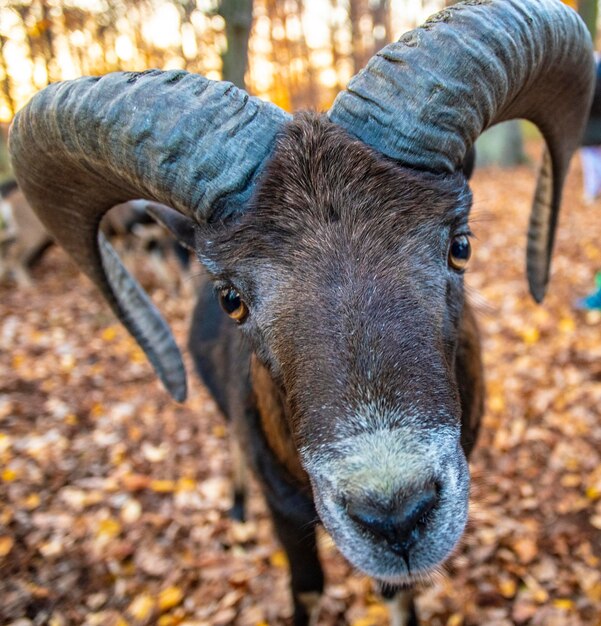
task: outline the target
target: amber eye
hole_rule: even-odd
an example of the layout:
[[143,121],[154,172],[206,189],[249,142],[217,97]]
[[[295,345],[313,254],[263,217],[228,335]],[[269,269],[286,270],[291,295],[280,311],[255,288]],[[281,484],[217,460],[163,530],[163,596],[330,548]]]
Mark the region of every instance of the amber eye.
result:
[[241,298],[239,292],[231,286],[220,290],[219,293],[219,298],[220,304],[224,311],[233,319],[239,323],[243,322],[246,318],[248,314],[248,307]]
[[449,257],[448,255],[449,265],[456,270],[462,270],[466,267],[471,255],[471,246],[468,237],[465,235],[460,235],[453,238],[449,251]]

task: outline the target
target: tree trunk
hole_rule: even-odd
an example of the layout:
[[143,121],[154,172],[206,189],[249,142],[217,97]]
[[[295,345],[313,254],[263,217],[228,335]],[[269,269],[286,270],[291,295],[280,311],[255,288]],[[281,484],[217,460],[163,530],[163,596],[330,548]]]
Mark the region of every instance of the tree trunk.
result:
[[0,184],[12,176],[12,174],[8,151],[7,139],[8,131],[8,125],[0,123]]
[[349,17],[351,30],[352,48],[353,74],[355,74],[364,66],[363,58],[362,39],[360,27],[360,20],[362,13],[362,4],[361,0],[349,0]]
[[578,0],[578,11],[586,24],[592,37],[593,43],[595,43],[597,29],[598,7],[598,0]]
[[476,164],[479,166],[498,165],[502,167],[510,167],[524,163],[527,160],[524,153],[521,126],[521,124],[517,119],[494,126],[480,137],[476,143]]
[[390,0],[376,0],[369,5],[372,6],[374,28],[373,37],[373,46],[372,55],[379,51],[383,47],[391,41],[390,8]]
[[38,27],[41,31],[43,56],[49,83],[56,81],[55,72],[56,64],[54,46],[54,36],[52,31],[53,23],[49,3],[45,0],[41,0],[41,14],[42,18],[38,23]]
[[300,51],[300,55],[305,64],[306,70],[306,80],[303,85],[304,97],[303,107],[314,109],[318,108],[318,99],[316,85],[315,74],[312,63],[310,51],[307,44],[303,19],[304,13],[304,0],[297,0],[296,7],[297,17],[301,25]]
[[339,65],[341,58],[338,45],[338,30],[339,28],[337,22],[334,18],[334,12],[338,7],[337,0],[330,0],[330,21],[329,25],[330,41],[330,46],[332,57],[332,66],[336,75],[336,82],[334,87],[335,93],[338,93],[343,87],[340,82]]
[[4,49],[7,40],[8,39],[0,34],[0,66],[4,77],[2,81],[2,88],[5,101],[12,117],[16,111],[16,107],[15,102],[12,96],[11,87],[11,83],[8,71],[8,66],[5,60]]
[[222,76],[224,80],[230,81],[240,88],[245,88],[245,75],[248,64],[248,45],[252,23],[252,0],[221,0],[218,11],[225,21],[225,29],[227,44],[227,48],[222,55]]

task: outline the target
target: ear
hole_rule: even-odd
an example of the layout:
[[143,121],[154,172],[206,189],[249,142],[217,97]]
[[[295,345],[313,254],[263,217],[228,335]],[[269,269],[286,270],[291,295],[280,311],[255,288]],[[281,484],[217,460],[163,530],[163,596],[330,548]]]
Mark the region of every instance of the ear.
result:
[[475,168],[476,156],[476,152],[473,146],[467,153],[461,168],[466,179],[469,181],[471,177]]
[[144,207],[147,213],[168,230],[182,246],[193,252],[195,251],[195,222],[190,218],[185,216],[181,213],[164,205],[152,202],[145,202]]

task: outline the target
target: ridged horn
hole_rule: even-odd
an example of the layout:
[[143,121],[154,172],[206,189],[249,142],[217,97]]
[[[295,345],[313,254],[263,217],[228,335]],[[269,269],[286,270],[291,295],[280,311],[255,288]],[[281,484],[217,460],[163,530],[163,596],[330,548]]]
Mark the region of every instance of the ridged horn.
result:
[[330,119],[387,156],[413,168],[445,173],[457,172],[479,134],[496,123],[515,118],[529,119],[539,127],[545,139],[550,158],[545,158],[540,172],[531,215],[528,240],[527,271],[531,294],[539,302],[545,295],[563,185],[571,156],[579,144],[588,115],[594,84],[594,64],[591,40],[585,25],[576,13],[558,0],[468,0],[440,12],[378,53],[338,96],[329,112]]
[[265,161],[273,150],[275,137],[289,116],[278,108],[254,98],[229,83],[212,81],[183,71],[154,71],[139,73],[113,73],[100,78],[86,78],[54,84],[39,92],[15,118],[11,129],[9,142],[14,170],[22,190],[50,233],[100,289],[110,306],[144,350],[166,388],[180,402],[186,397],[186,377],[181,355],[167,324],[134,278],[127,271],[114,251],[97,229],[102,215],[113,206],[132,199],[143,198],[168,205],[199,222],[221,220],[244,210]]

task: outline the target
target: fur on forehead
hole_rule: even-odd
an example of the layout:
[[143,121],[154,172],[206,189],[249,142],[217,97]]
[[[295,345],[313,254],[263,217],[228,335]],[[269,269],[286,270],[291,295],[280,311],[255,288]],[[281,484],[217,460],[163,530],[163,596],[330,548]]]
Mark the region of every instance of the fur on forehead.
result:
[[451,223],[460,218],[466,219],[472,196],[463,174],[443,175],[406,168],[382,155],[348,134],[344,129],[333,123],[323,114],[304,112],[297,114],[279,136],[275,150],[263,173],[257,190],[246,212],[219,232],[212,232],[212,243],[220,248],[235,240],[236,256],[244,256],[244,249],[249,246],[254,257],[261,256],[261,248],[265,247],[266,257],[273,257],[274,249],[271,238],[276,237],[279,242],[288,238],[297,238],[317,224],[339,222],[353,227],[369,223],[385,227],[412,228],[434,221],[440,224]]

